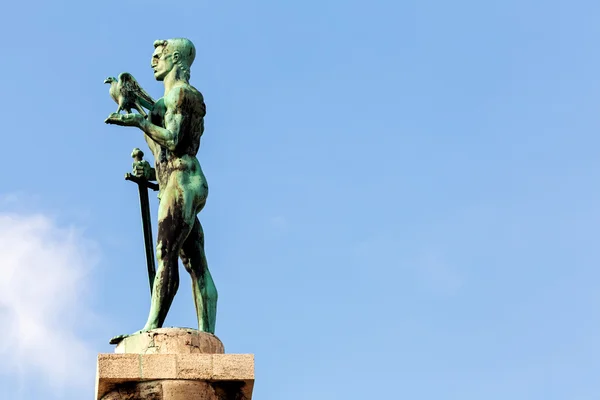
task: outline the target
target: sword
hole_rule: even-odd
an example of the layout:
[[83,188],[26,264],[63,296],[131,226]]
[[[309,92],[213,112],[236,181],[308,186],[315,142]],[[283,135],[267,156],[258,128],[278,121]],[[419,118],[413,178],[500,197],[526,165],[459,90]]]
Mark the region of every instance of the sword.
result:
[[[136,183],[138,187],[140,201],[142,224],[145,248],[146,258],[150,289],[150,293],[152,294],[154,281],[156,273],[152,234],[148,190],[149,189],[156,191],[159,189],[159,185],[149,181],[144,177],[137,177],[129,173],[124,176],[126,180]],[[134,168],[137,163],[143,160],[144,153],[136,147],[131,154],[134,159]]]

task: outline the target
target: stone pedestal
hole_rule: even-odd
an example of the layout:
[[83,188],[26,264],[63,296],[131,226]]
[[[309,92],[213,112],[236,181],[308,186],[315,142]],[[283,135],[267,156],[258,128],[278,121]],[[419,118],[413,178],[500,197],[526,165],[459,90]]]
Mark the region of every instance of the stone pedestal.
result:
[[118,343],[114,354],[102,354],[98,356],[96,388],[96,400],[251,400],[254,378],[254,357],[250,354],[224,354],[223,345],[216,336],[192,329],[174,328],[163,328],[131,336]]

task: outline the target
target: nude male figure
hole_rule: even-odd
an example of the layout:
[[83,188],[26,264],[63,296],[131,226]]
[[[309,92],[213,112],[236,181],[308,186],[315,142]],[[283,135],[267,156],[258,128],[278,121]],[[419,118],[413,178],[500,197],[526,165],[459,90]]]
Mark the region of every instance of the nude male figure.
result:
[[148,163],[140,162],[134,169],[134,174],[158,181],[159,187],[158,233],[156,255],[158,266],[153,286],[150,313],[142,332],[162,327],[179,285],[178,259],[180,258],[191,278],[199,330],[214,333],[216,319],[217,291],[207,265],[204,249],[204,234],[197,215],[204,207],[208,193],[208,185],[196,155],[204,129],[204,118],[206,110],[202,94],[189,83],[191,66],[195,57],[195,46],[187,39],[155,40],[151,64],[156,80],[164,82],[164,96],[156,102],[147,119],[139,114],[110,114],[105,123],[136,127],[142,130],[148,145],[154,156],[156,168],[149,168]]

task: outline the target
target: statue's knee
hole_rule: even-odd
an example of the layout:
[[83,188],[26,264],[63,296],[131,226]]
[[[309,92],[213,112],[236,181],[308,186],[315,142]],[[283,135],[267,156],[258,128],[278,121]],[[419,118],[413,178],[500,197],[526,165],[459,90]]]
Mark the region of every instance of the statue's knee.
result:
[[167,245],[162,242],[161,242],[157,245],[156,250],[156,257],[159,262],[164,262],[168,260],[173,257],[173,255],[171,250]]
[[156,248],[156,256],[157,260],[162,260],[164,257],[166,253],[166,249],[162,245],[158,244]]

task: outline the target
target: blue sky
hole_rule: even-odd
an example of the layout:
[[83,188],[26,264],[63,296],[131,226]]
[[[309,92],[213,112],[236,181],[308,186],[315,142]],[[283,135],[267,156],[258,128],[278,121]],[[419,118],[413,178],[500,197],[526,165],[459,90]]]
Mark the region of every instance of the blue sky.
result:
[[[153,40],[188,36],[198,51],[191,82],[204,94],[207,106],[206,127],[199,158],[211,188],[208,202],[200,217],[205,229],[208,261],[219,291],[217,332],[228,352],[256,354],[255,399],[276,400],[393,398],[481,400],[595,400],[600,390],[600,249],[599,54],[600,3],[589,0],[422,1],[269,1],[235,2],[181,1],[171,7],[160,1],[99,1],[9,2],[3,6],[1,84],[3,169],[0,196],[0,326],[5,333],[0,344],[0,399],[78,399],[93,395],[96,353],[113,351],[106,341],[113,335],[140,330],[146,319],[149,300],[136,188],[122,178],[131,166],[130,149],[145,145],[140,131],[104,125],[103,119],[116,108],[102,80],[127,70],[156,98],[162,94],[162,85],[154,80],[149,66]],[[165,325],[196,325],[188,276],[182,270],[180,290]]]

